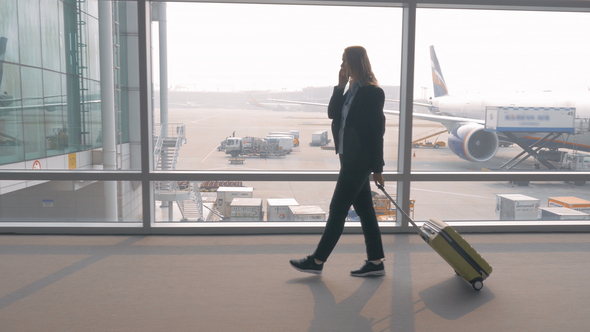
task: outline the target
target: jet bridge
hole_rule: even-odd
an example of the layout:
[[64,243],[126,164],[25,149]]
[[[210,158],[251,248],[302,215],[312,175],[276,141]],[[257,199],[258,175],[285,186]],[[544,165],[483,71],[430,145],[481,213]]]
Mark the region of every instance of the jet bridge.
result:
[[[512,159],[501,166],[500,170],[508,170],[513,168],[532,156],[539,162],[549,169],[556,169],[556,167],[544,158],[540,157],[539,152],[542,148],[550,146],[559,137],[565,134],[572,135],[576,133],[575,107],[533,107],[495,106],[493,107],[486,107],[485,130],[495,132],[500,136],[504,136],[512,141],[524,150]],[[528,143],[523,139],[526,133],[544,133],[543,137],[532,143]]]

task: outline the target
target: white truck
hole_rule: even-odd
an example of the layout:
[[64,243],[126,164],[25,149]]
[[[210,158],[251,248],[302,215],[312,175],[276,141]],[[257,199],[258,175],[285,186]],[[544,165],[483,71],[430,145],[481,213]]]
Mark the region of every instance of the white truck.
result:
[[[554,150],[547,151],[541,150],[539,153],[539,157],[554,163],[559,170],[570,171],[590,171],[590,155],[586,154],[582,154],[575,151],[573,152]],[[520,186],[527,186],[530,181],[514,181],[514,183]],[[573,181],[575,186],[583,186],[586,182],[585,180]]]
[[582,171],[586,171],[590,170],[590,155],[573,152],[574,153],[567,152],[563,152],[561,157],[560,166],[561,169],[576,170]]
[[225,142],[225,153],[230,155],[235,158],[239,156],[258,157],[263,158],[277,156],[278,157],[286,155],[286,151],[284,151],[280,148],[278,140],[271,140],[253,137],[246,137],[242,138],[238,137],[228,137]]
[[324,146],[328,144],[331,140],[328,137],[328,132],[327,130],[325,131],[318,131],[313,133],[312,136],[312,140],[310,143],[311,146]]

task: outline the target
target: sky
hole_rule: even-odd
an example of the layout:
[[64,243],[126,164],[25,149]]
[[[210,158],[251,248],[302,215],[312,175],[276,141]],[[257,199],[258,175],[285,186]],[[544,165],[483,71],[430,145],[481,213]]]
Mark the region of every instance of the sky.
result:
[[[228,4],[181,3],[167,3],[169,87],[197,91],[301,90],[306,87],[330,86],[336,84],[343,48],[352,45],[362,45],[367,49],[375,74],[381,85],[399,85],[401,66],[401,44],[402,8]],[[429,46],[434,44],[446,83],[451,93],[464,93],[562,91],[587,91],[590,84],[590,14],[582,13],[434,9],[418,9],[416,30],[415,93],[416,98],[432,95]],[[154,61],[158,61],[156,40]]]

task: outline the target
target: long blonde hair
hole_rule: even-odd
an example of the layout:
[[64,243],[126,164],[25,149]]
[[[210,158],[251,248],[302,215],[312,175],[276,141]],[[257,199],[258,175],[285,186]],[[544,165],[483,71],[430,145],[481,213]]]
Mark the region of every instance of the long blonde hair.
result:
[[370,62],[365,48],[361,46],[351,46],[346,48],[344,52],[345,52],[347,64],[350,71],[350,75],[353,81],[357,81],[364,85],[378,85],[378,81],[372,71]]

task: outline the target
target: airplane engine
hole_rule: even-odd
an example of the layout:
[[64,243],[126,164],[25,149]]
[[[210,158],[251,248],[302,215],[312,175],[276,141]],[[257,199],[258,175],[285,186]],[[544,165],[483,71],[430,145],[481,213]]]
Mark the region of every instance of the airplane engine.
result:
[[448,139],[449,147],[451,151],[461,158],[470,161],[483,162],[492,158],[497,152],[499,145],[499,140],[497,135],[493,132],[484,131],[484,126],[479,124],[472,123],[470,124],[464,125],[452,131]]

